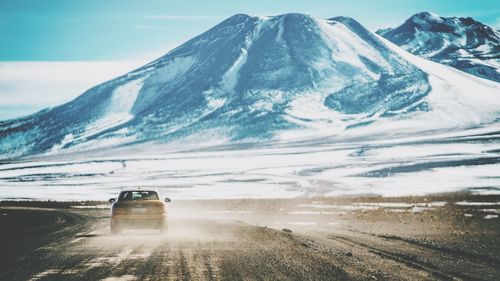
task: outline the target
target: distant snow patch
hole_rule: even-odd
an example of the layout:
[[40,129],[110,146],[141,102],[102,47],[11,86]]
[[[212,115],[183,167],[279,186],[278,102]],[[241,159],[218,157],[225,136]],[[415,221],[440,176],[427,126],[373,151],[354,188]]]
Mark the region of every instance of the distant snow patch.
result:
[[498,218],[498,215],[487,215],[483,218],[486,219],[494,219]]
[[241,53],[237,60],[234,63],[225,74],[222,81],[223,87],[225,91],[232,91],[237,84],[239,71],[244,64],[246,63],[247,59],[247,51],[245,48],[241,48]]
[[328,39],[333,47],[332,54],[333,59],[337,61],[344,61],[349,64],[355,65],[364,71],[365,74],[370,76],[373,79],[379,79],[379,74],[375,73],[368,69],[360,59],[359,54],[363,54],[367,58],[381,66],[390,74],[393,73],[393,68],[380,53],[380,51],[371,46],[356,34],[343,24],[339,22],[335,22],[335,24],[331,24],[325,20],[316,20],[326,38]]
[[115,89],[112,96],[107,110],[104,116],[87,126],[84,133],[78,137],[80,138],[92,136],[103,131],[125,123],[131,120],[135,116],[130,112],[133,106],[143,84],[145,77],[143,77],[129,82]]
[[463,206],[489,206],[500,205],[500,202],[480,202],[462,201],[458,201],[460,202],[455,202],[456,205]]
[[[113,92],[109,102],[109,105],[105,113],[99,118],[86,126],[84,130],[81,134],[76,135],[72,133],[66,135],[60,143],[53,146],[49,154],[56,152],[62,149],[67,145],[71,143],[77,143],[82,140],[85,140],[102,132],[130,121],[135,116],[130,112],[142,87],[145,77],[142,78],[136,79],[116,88]],[[120,132],[124,134],[127,133],[127,129],[121,129]],[[116,143],[116,140],[111,142],[108,138],[105,143]],[[96,143],[92,143],[91,146],[95,144]]]
[[243,48],[240,49],[241,52],[239,56],[233,64],[229,69],[224,75],[222,79],[222,85],[223,91],[228,92],[233,91],[237,84],[239,76],[239,72],[242,66],[246,63],[248,55],[248,50],[251,46],[255,38],[259,33],[265,19],[262,18],[255,28],[253,32],[246,37]]
[[172,80],[188,71],[195,62],[195,59],[192,57],[177,57],[156,70],[156,73],[151,76],[150,75],[151,79],[155,79],[159,82],[163,82]]

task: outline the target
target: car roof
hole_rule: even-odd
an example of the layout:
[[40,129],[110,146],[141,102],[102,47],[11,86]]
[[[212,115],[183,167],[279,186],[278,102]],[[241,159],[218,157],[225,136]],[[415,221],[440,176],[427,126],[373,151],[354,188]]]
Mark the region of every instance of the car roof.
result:
[[130,191],[153,191],[159,193],[159,192],[158,188],[154,187],[155,188],[150,188],[134,187],[126,187],[122,188],[121,192]]

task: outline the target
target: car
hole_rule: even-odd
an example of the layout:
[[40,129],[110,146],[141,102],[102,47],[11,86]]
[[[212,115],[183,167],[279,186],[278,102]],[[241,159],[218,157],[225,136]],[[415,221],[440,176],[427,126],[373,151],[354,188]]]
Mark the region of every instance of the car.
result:
[[153,189],[133,188],[131,189],[125,189],[121,191],[118,197],[109,199],[109,202],[112,203],[111,210],[111,214],[110,229],[112,234],[119,234],[124,229],[158,229],[161,233],[168,231],[168,227],[166,203],[172,201],[167,197],[160,201],[161,196],[158,189]]

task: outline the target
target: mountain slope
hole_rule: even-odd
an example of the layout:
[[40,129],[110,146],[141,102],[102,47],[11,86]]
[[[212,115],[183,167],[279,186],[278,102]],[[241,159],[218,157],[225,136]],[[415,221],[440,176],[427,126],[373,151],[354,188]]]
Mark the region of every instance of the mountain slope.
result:
[[461,70],[480,77],[498,82],[500,82],[500,32],[469,17],[465,18],[461,17],[442,17],[426,12],[415,14],[398,27],[379,30],[377,33],[399,46],[416,55],[444,64],[449,65]]
[[[444,69],[433,75],[434,66],[424,70],[413,57],[367,30],[353,19],[344,17],[322,20],[301,14],[288,14],[272,17],[258,17],[240,14],[229,18],[206,32],[188,41],[164,56],[132,72],[92,88],[73,101],[23,118],[0,122],[0,151],[3,158],[72,150],[83,150],[122,146],[146,142],[161,143],[190,140],[199,144],[215,140],[219,142],[248,141],[276,138],[308,129],[315,135],[340,133],[361,125],[413,120],[446,112],[445,117],[453,120],[445,126],[466,126],[495,120],[498,109],[498,98],[491,100],[492,92],[499,89],[497,83],[490,84]],[[455,87],[451,79],[463,79],[484,96],[480,102],[469,101],[470,94]],[[420,125],[421,130],[431,130],[436,127],[435,120],[427,120]],[[444,77],[435,86],[431,81],[440,76]],[[457,120],[461,116],[468,116],[473,120]],[[443,90],[449,94],[443,99]]]

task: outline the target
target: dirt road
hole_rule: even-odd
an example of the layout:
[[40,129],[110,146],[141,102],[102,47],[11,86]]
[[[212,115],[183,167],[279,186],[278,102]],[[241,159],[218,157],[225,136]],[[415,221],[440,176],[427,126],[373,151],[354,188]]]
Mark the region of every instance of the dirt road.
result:
[[110,236],[108,210],[102,209],[0,207],[0,247],[1,251],[0,280],[500,280],[500,224],[493,214],[486,219],[485,210],[498,210],[500,202],[497,197],[488,197],[486,204],[466,205],[485,198],[465,200],[447,197],[423,203],[410,199],[385,200],[357,199],[346,202],[327,199],[317,200],[280,200],[181,202],[171,207],[172,215],[169,234],[161,235],[153,231],[130,231],[118,236]]

